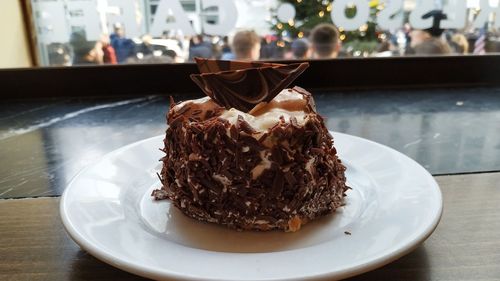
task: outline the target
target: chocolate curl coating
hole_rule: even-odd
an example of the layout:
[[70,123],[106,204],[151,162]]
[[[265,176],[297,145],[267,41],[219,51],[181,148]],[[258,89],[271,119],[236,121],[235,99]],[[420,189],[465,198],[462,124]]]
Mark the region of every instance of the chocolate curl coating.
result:
[[[227,109],[234,108],[244,112],[248,112],[261,102],[269,102],[285,88],[291,84],[294,80],[308,68],[309,63],[299,63],[287,65],[282,65],[270,64],[268,67],[265,63],[261,63],[262,66],[237,70],[223,71],[212,73],[192,74],[191,78],[202,90],[207,95],[219,104]],[[223,67],[236,68],[242,66],[242,62],[234,63],[230,61],[229,65],[221,65],[208,67],[208,64],[199,68],[203,71],[207,70],[220,69]],[[251,65],[252,63],[246,63]]]
[[[235,125],[222,118],[211,118],[200,121],[191,121],[181,116],[170,123],[164,142],[165,157],[161,159],[163,166],[161,175],[162,188],[151,192],[156,200],[168,199],[184,214],[197,220],[220,224],[240,230],[256,230],[265,231],[275,229],[287,231],[297,231],[303,225],[310,221],[333,212],[344,204],[345,193],[349,187],[346,186],[345,167],[339,159],[333,146],[333,140],[320,116],[312,111],[305,125],[298,125],[296,118],[280,118],[279,122],[257,140],[251,135],[254,130],[243,118],[239,117]],[[271,165],[254,177],[254,169],[262,164],[262,154],[268,159]],[[171,109],[169,117],[175,118]]]

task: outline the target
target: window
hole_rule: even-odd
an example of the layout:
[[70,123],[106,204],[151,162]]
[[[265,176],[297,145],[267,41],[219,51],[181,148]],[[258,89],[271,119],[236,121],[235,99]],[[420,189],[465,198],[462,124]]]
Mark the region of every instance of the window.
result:
[[[347,57],[377,57],[418,55],[481,54],[499,51],[500,6],[497,0],[302,0],[42,0],[31,0],[38,50],[41,66],[53,66],[85,64],[188,62],[197,56],[231,59],[246,58],[236,52],[232,40],[237,31],[252,30],[260,37],[260,42],[246,43],[259,45],[259,55],[248,59],[297,59]],[[334,30],[318,28],[319,24],[332,24]],[[253,46],[246,46],[249,54]]]

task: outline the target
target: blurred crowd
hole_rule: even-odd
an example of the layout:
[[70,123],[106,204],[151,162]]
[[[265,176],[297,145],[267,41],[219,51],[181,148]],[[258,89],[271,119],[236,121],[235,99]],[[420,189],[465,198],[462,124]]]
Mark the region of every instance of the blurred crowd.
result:
[[200,35],[189,37],[173,32],[165,32],[160,38],[154,38],[149,35],[145,35],[141,38],[130,39],[126,36],[125,27],[120,24],[115,24],[111,35],[102,35],[99,41],[88,41],[84,32],[74,32],[71,36],[69,44],[54,44],[49,47],[49,60],[51,65],[119,64],[126,63],[169,63],[193,61],[194,57],[212,58],[230,60],[261,60],[326,59],[355,56],[374,57],[419,55],[423,56],[458,54],[481,54],[500,51],[500,43],[488,39],[488,33],[482,28],[475,33],[468,34],[455,30],[443,30],[438,28],[439,24],[427,29],[413,29],[407,25],[398,30],[391,33],[387,32],[379,34],[378,47],[371,52],[361,53],[343,46],[339,30],[333,24],[320,24],[310,31],[302,33],[300,38],[280,38],[275,35],[260,36],[252,30],[242,30],[235,33],[231,38],[227,37]]

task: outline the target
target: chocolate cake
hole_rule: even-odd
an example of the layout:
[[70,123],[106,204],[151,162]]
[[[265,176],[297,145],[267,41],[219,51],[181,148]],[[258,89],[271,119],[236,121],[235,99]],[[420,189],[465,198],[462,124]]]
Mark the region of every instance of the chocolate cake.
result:
[[297,231],[304,224],[316,218],[333,212],[343,204],[346,189],[345,168],[337,157],[332,138],[325,126],[323,118],[316,112],[313,98],[310,93],[299,87],[284,89],[308,67],[307,63],[286,65],[276,64],[197,60],[201,74],[191,76],[208,97],[176,103],[172,99],[167,118],[168,127],[164,141],[166,156],[161,159],[163,163],[160,179],[163,186],[152,194],[157,200],[168,199],[187,216],[203,221],[220,224],[240,230],[264,230],[280,229],[286,231]]

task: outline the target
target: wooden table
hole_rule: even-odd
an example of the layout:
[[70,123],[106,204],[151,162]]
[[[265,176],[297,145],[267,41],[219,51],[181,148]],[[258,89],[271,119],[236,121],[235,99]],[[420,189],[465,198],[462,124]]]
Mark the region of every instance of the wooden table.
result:
[[[444,196],[444,211],[442,219],[435,233],[422,245],[406,256],[384,267],[351,279],[354,280],[500,280],[500,172],[464,175],[444,176],[436,177]],[[94,258],[80,249],[69,237],[64,230],[59,215],[59,198],[36,198],[32,199],[0,200],[0,280],[143,280],[143,279],[114,268]]]

